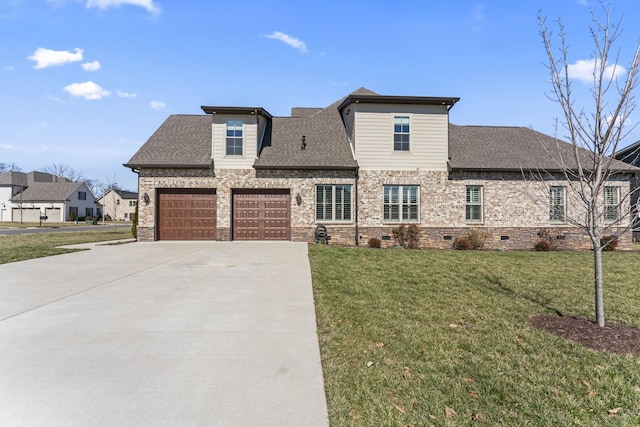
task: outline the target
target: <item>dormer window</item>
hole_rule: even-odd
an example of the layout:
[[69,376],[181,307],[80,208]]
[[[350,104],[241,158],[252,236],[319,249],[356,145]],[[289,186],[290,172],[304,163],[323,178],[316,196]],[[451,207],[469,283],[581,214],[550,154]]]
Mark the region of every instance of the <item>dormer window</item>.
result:
[[231,156],[239,156],[243,155],[243,120],[228,120],[226,124],[227,128],[226,133],[226,155]]
[[410,137],[410,124],[408,116],[394,116],[394,151],[409,151]]

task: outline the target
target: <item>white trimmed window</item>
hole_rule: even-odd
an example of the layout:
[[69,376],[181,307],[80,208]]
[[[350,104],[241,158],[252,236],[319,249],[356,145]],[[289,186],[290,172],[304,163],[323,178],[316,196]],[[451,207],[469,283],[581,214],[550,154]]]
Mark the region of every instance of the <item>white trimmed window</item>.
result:
[[352,215],[352,185],[316,185],[316,221],[351,221]]
[[418,222],[419,202],[419,187],[415,185],[385,185],[383,193],[384,205],[384,222]]
[[410,121],[408,116],[394,116],[394,151],[409,151],[410,147]]
[[607,222],[616,222],[619,218],[619,187],[604,187],[604,220]]
[[466,188],[466,197],[465,218],[467,222],[482,222],[483,218],[483,187],[478,185],[467,185]]
[[551,186],[549,192],[550,199],[549,209],[550,217],[550,221],[555,222],[561,222],[565,220],[566,209],[565,188],[564,186]]
[[226,155],[235,156],[239,156],[243,155],[243,120],[228,120],[226,126]]

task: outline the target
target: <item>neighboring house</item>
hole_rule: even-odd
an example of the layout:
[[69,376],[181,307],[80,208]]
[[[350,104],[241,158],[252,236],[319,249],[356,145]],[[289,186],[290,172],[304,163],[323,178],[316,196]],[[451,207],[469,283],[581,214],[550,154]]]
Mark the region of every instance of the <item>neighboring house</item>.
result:
[[138,193],[117,189],[109,189],[103,196],[98,199],[98,204],[104,207],[105,215],[111,218],[122,221],[131,221],[134,215],[138,198]]
[[[421,247],[450,248],[454,239],[478,227],[489,234],[487,248],[521,249],[533,247],[541,230],[550,229],[568,248],[589,247],[582,231],[564,222],[565,215],[577,209],[556,164],[542,144],[557,148],[555,139],[527,128],[506,127],[460,126],[449,124],[449,111],[459,99],[447,97],[381,96],[363,87],[325,108],[293,108],[290,117],[274,117],[261,107],[203,106],[204,115],[171,115],[125,165],[138,173],[140,199],[138,233],[139,241],[168,240],[288,240],[313,242],[317,225],[326,225],[333,243],[365,246],[370,238],[381,238],[387,246],[392,246],[392,229],[401,224],[416,224],[422,229]],[[629,208],[619,196],[629,189],[629,177],[640,170],[622,162],[614,162],[619,173],[606,190],[619,197],[611,212]],[[544,170],[552,175],[544,182],[528,178],[529,173]],[[562,152],[568,149],[567,143],[560,143]]]
[[[640,241],[640,174],[636,174],[631,180],[632,189],[634,190],[631,196],[631,206],[636,206],[634,221],[634,231],[633,236],[635,241]],[[640,141],[637,141],[629,146],[618,151],[616,155],[616,158],[640,168]]]
[[97,208],[94,195],[84,182],[73,182],[65,178],[42,172],[33,171],[28,173],[16,172],[7,172],[0,175],[0,222],[38,222],[41,216],[47,216],[47,222],[63,222],[79,216],[94,216]]

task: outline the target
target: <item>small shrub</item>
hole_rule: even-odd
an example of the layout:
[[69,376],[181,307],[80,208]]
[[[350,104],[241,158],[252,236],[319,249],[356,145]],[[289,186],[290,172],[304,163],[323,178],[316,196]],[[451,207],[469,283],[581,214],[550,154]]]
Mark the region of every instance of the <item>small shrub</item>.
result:
[[371,248],[381,248],[381,240],[378,238],[373,237],[375,238],[370,238],[368,241],[368,247]]
[[471,243],[467,235],[464,236],[461,236],[456,238],[454,241],[453,245],[454,249],[459,250],[469,250],[473,247],[471,247]]
[[421,231],[419,227],[415,224],[412,224],[407,227],[406,231],[405,240],[405,249],[419,249],[419,242]]
[[131,231],[133,237],[136,238],[137,238],[137,234],[138,216],[138,205],[136,202],[135,210],[133,215]]
[[537,234],[540,239],[534,246],[535,251],[554,251],[558,249],[558,244],[559,240],[557,236],[552,235],[550,231],[546,229],[540,229]]
[[470,243],[471,249],[483,249],[487,238],[489,234],[482,230],[476,229],[472,229],[469,233],[467,237]]
[[600,241],[600,245],[603,247],[603,251],[616,251],[618,248],[619,242],[617,238],[614,236],[609,235],[601,237]]
[[403,224],[392,229],[392,234],[397,246],[401,246],[404,247],[404,242],[406,231],[406,226]]
[[419,241],[421,233],[420,228],[416,224],[412,224],[407,227],[405,224],[392,228],[392,234],[397,245],[405,249],[419,249]]
[[537,251],[551,251],[552,249],[552,245],[550,241],[546,239],[541,239],[534,245],[534,249]]

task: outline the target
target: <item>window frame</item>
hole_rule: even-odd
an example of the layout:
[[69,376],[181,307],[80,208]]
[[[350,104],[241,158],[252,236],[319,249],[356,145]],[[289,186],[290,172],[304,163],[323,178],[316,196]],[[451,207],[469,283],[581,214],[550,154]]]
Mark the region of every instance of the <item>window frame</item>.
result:
[[78,200],[86,200],[87,194],[85,191],[79,191],[78,194]]
[[[614,223],[620,220],[620,191],[618,186],[605,186],[603,190],[603,215],[605,223]],[[613,202],[608,203],[608,192],[610,192],[613,197]],[[609,217],[611,212],[615,214],[613,217]]]
[[[240,119],[228,119],[225,123],[225,156],[236,157],[244,156],[244,120]],[[234,145],[230,146],[230,141],[232,141]],[[232,152],[230,152],[230,148],[233,148]],[[235,151],[239,149],[239,153]],[[232,135],[229,135],[231,131]],[[238,145],[238,140],[239,142],[239,148]]]
[[[483,223],[484,219],[484,189],[482,185],[472,184],[465,186],[465,221],[469,223]],[[474,202],[470,197],[470,189],[479,189],[479,202]],[[475,219],[470,208],[474,208],[479,206],[479,218]]]
[[[416,184],[388,184],[383,186],[383,223],[420,223],[420,186]],[[397,220],[394,214],[394,206],[397,213]],[[416,218],[411,218],[413,213]],[[394,192],[392,189],[398,189]]]
[[[566,222],[566,186],[549,186],[549,218],[550,222],[555,223]],[[561,203],[556,203],[557,197],[554,200],[554,191],[560,191],[561,199]],[[561,214],[559,219],[557,216],[559,212]],[[561,212],[559,208],[557,207],[561,207]]]
[[[315,213],[315,219],[316,223],[325,222],[330,222],[349,223],[353,222],[353,184],[316,184]],[[319,216],[319,209],[321,205],[323,215]],[[330,198],[329,202],[326,199],[328,194]],[[345,196],[348,194],[348,202]],[[340,197],[341,201],[337,202]],[[326,190],[330,190],[329,194]]]
[[[393,120],[393,152],[411,152],[411,117],[408,115],[394,115]],[[404,140],[406,136],[406,141]]]

